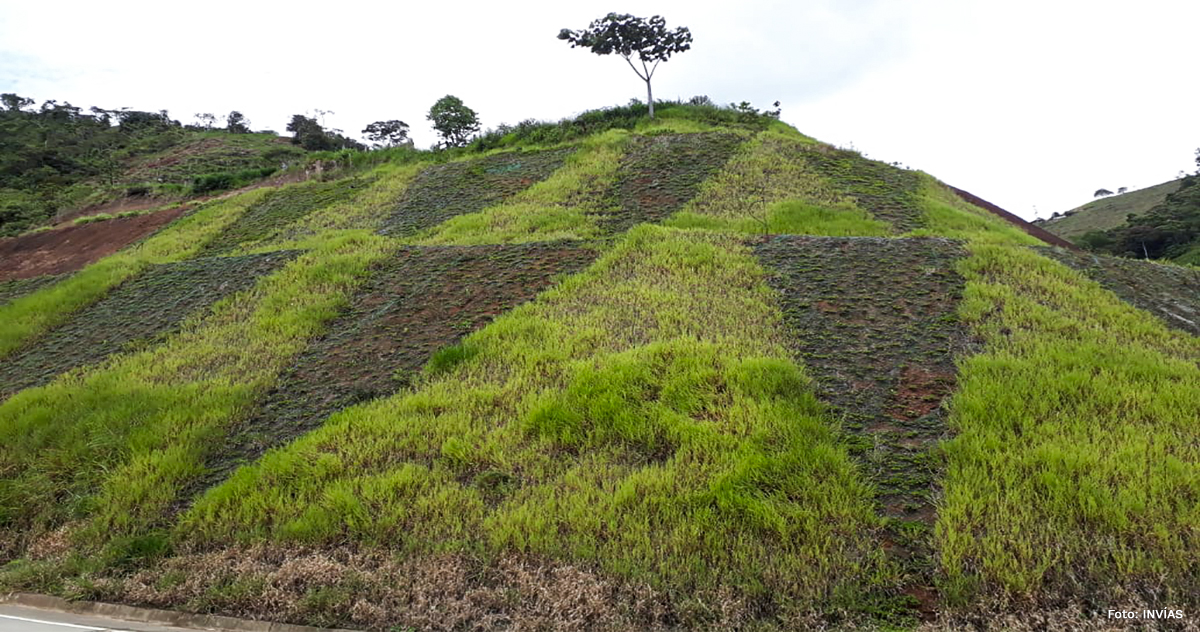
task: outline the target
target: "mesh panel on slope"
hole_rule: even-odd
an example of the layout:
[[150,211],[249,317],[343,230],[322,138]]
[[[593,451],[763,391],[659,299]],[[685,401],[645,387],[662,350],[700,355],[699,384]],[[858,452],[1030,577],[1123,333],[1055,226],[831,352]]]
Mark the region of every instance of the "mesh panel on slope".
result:
[[816,382],[816,394],[842,417],[847,442],[877,487],[881,515],[889,519],[883,545],[904,567],[909,580],[904,589],[924,604],[935,593],[927,565],[933,554],[929,542],[935,517],[934,498],[937,492],[937,443],[946,430],[944,402],[956,385],[955,357],[968,351],[968,334],[955,315],[965,282],[953,266],[966,253],[957,242],[938,238],[854,238],[778,236],[758,240],[753,249],[768,272],[768,282],[779,294],[792,351]]
[[67,322],[38,339],[0,364],[0,395],[6,396],[25,388],[46,384],[58,375],[74,368],[100,362],[111,354],[143,348],[175,331],[187,316],[210,306],[223,297],[250,287],[258,277],[274,271],[297,255],[296,250],[238,257],[207,258],[153,266],[114,289],[104,298],[76,314]]
[[349,309],[329,326],[327,335],[312,342],[261,401],[255,412],[237,428],[231,442],[209,465],[210,473],[193,492],[216,483],[236,465],[258,457],[269,448],[294,438],[318,426],[330,414],[345,407],[395,392],[406,385],[437,349],[452,345],[503,312],[529,300],[552,283],[556,276],[579,271],[595,258],[596,251],[574,242],[544,242],[512,245],[405,247],[376,269],[352,300]]
[[424,170],[413,180],[395,211],[384,220],[380,233],[397,236],[409,236],[437,225],[455,216],[478,212],[503,200],[548,177],[561,166],[574,149],[567,148],[537,152],[513,152],[434,166]]
[[1081,272],[1131,305],[1148,311],[1162,320],[1167,326],[1200,336],[1200,271],[1181,266],[1163,264],[1047,247],[1038,247],[1041,253]]
[[636,136],[631,139],[619,170],[614,193],[618,203],[616,211],[600,215],[600,225],[610,232],[622,232],[639,223],[662,221],[681,208],[698,193],[701,183],[722,168],[744,139],[736,134],[711,132],[692,134],[669,134],[649,136]]

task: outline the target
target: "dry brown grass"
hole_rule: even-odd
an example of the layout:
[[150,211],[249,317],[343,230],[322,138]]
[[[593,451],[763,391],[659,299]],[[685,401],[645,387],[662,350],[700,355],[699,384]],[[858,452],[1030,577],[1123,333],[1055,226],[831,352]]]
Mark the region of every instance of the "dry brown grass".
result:
[[[1113,632],[1133,630],[1167,630],[1183,632],[1200,632],[1200,619],[1195,612],[1184,608],[1184,619],[1152,620],[1107,618],[1107,609],[1103,612],[1092,611],[1075,604],[1054,608],[1007,603],[996,603],[989,613],[983,609],[973,609],[971,614],[944,615],[936,621],[927,623],[917,628],[915,632],[958,632],[964,630],[1018,632]],[[1179,609],[1168,604],[1151,605],[1139,602],[1123,602],[1119,609],[1141,612],[1146,609]]]
[[180,555],[128,577],[97,580],[89,588],[94,598],[149,606],[324,626],[338,625],[369,629],[464,630],[506,630],[623,631],[689,628],[736,629],[752,621],[750,605],[727,594],[712,594],[680,603],[646,585],[619,581],[587,568],[528,557],[506,557],[489,563],[454,554],[424,556],[402,560],[384,551],[358,551],[348,548],[321,551],[262,545]]

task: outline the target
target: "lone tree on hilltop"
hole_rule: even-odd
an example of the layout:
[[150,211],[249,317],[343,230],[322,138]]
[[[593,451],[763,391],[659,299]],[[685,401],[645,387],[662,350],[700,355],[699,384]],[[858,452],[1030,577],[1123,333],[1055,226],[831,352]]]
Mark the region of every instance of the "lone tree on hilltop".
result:
[[[654,103],[651,85],[652,77],[660,62],[667,61],[671,55],[689,50],[691,46],[692,36],[688,28],[680,27],[672,31],[667,29],[664,18],[657,15],[647,19],[627,14],[610,13],[605,17],[593,21],[586,30],[574,31],[562,28],[557,37],[570,43],[572,47],[586,47],[597,55],[619,54],[646,84],[650,118],[654,118]],[[641,70],[632,62],[635,55],[640,63]]]
[[231,111],[227,117],[227,125],[226,130],[231,133],[239,134],[250,133],[249,120],[243,114],[238,111]]
[[1094,192],[1094,197],[1098,198],[1108,196],[1114,195],[1112,191],[1102,188]]
[[370,124],[362,131],[366,138],[378,147],[393,147],[403,144],[408,141],[409,125],[399,120],[390,120],[388,121],[377,121]]
[[461,99],[451,95],[447,95],[436,102],[431,108],[426,118],[433,123],[434,128],[443,139],[442,144],[447,147],[460,147],[466,144],[472,135],[478,132],[480,127],[476,112],[464,104]]

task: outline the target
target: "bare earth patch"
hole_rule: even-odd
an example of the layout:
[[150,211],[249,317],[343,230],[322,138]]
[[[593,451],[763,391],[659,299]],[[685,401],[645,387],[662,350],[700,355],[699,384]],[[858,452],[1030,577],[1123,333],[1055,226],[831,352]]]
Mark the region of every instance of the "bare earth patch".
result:
[[182,215],[185,209],[178,208],[137,216],[93,222],[0,240],[0,281],[73,272],[138,240],[149,235]]

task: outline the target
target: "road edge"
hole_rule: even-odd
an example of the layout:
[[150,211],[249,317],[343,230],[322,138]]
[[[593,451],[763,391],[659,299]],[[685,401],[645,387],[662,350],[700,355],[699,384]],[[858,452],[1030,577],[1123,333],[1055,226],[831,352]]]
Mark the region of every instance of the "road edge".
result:
[[73,601],[58,597],[33,593],[0,593],[0,605],[9,604],[81,615],[93,615],[128,621],[186,628],[210,630],[230,630],[244,632],[353,632],[348,630],[341,630],[259,620],[250,620],[211,614],[200,614],[130,606],[103,602]]

